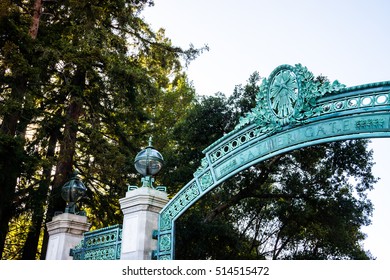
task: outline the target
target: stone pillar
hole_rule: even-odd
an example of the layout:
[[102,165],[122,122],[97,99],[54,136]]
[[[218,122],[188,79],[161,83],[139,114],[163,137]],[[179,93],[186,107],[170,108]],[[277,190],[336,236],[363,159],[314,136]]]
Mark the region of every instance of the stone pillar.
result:
[[91,224],[87,222],[87,217],[73,214],[69,213],[64,213],[53,217],[52,221],[47,224],[47,228],[49,236],[48,247],[46,255],[46,260],[72,260],[73,258],[69,255],[70,249],[75,247],[79,243],[83,237],[83,233],[88,231]]
[[127,192],[126,197],[119,200],[122,211],[124,215],[123,221],[122,236],[121,259],[132,260],[150,260],[152,257],[152,251],[157,249],[157,241],[152,238],[153,231],[158,229],[158,219],[160,210],[165,206],[168,201],[167,193],[147,187],[141,187]]

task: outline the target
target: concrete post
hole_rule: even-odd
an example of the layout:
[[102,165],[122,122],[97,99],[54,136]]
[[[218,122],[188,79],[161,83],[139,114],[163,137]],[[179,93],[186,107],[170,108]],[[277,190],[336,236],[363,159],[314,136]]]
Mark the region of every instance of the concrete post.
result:
[[64,213],[53,217],[52,221],[47,224],[47,228],[49,236],[48,247],[46,255],[46,260],[72,260],[73,258],[69,255],[70,249],[75,247],[79,243],[83,237],[83,233],[88,231],[91,224],[87,222],[87,217],[73,214],[69,213]]
[[122,233],[122,238],[121,259],[132,260],[150,260],[152,257],[152,251],[157,249],[157,241],[152,238],[153,229],[154,230],[158,229],[158,218],[160,210],[165,206],[168,201],[167,193],[147,187],[141,187],[127,192],[126,197],[119,200],[122,211],[124,215]]

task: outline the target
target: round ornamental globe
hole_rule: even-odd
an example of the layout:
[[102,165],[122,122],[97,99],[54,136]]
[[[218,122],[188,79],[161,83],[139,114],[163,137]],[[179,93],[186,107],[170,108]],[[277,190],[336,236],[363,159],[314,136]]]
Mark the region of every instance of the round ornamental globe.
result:
[[146,176],[153,176],[157,174],[161,169],[163,165],[164,162],[163,157],[160,152],[155,149],[151,146],[148,146],[143,150],[139,152],[135,158],[135,162],[134,164],[136,169],[141,175]]
[[64,185],[62,188],[61,193],[62,198],[68,203],[71,202],[76,202],[86,194],[87,189],[83,183],[78,179],[77,174],[74,174],[70,180],[66,183]]

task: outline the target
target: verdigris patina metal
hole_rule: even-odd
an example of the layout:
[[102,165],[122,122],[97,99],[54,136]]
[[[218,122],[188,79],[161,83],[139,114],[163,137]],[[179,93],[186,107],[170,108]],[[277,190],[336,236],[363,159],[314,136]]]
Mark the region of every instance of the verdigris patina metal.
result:
[[318,99],[328,93],[336,93],[346,87],[337,81],[333,82],[316,80],[313,75],[307,68],[298,64],[294,67],[289,65],[282,65],[278,67],[273,71],[268,79],[264,79],[256,98],[257,103],[256,107],[243,118],[241,119],[237,128],[241,128],[249,124],[256,123],[260,126],[262,132],[267,132],[279,129],[288,124],[298,124],[311,117],[321,114],[321,110],[315,106]]
[[74,260],[119,260],[121,254],[122,232],[122,225],[116,225],[85,233],[83,238],[77,246],[73,249],[71,249],[70,254]]
[[158,259],[173,259],[175,244],[175,220],[204,195],[227,179],[253,165],[277,155],[300,148],[322,143],[348,139],[390,137],[390,81],[351,87],[346,87],[337,81],[332,82],[315,79],[313,74],[299,63],[296,66],[282,65],[276,68],[267,79],[263,79],[260,89],[256,97],[257,105],[242,118],[234,130],[209,146],[203,151],[205,155],[198,170],[194,174],[194,178],[189,182],[177,193],[160,213],[158,235],[158,249],[156,253]]

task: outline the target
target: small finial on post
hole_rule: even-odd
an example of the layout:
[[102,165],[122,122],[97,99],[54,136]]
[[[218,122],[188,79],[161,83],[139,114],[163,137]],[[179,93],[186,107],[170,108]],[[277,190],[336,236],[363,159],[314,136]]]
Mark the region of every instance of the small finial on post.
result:
[[61,193],[62,198],[67,202],[67,205],[64,212],[69,213],[81,215],[84,215],[84,212],[76,212],[76,202],[84,196],[87,190],[87,189],[80,179],[78,177],[78,171],[74,169],[72,176],[69,181],[68,181],[62,186]]
[[163,157],[160,152],[157,151],[152,145],[152,136],[150,136],[148,146],[139,152],[136,156],[134,164],[136,169],[143,177],[142,179],[143,187],[147,187],[154,188],[153,185],[154,180],[153,176],[154,176],[160,171],[162,167],[164,162]]

